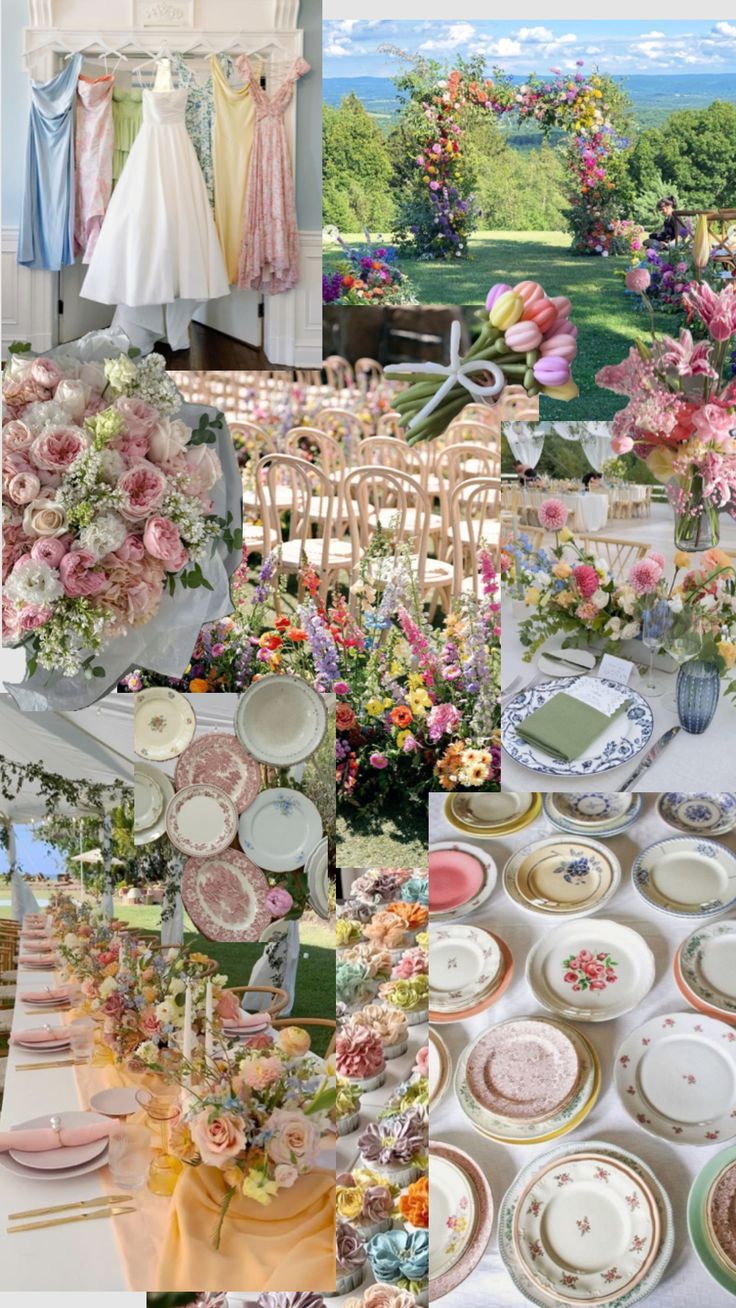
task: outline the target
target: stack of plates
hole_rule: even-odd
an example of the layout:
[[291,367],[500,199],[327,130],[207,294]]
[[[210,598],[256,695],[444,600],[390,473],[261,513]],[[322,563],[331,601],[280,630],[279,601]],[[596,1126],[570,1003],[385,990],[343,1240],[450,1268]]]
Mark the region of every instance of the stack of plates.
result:
[[20,968],[24,970],[53,971],[58,963],[58,956],[55,954],[20,954],[18,960]]
[[655,962],[651,951],[643,937],[629,927],[611,920],[596,918],[582,921],[560,923],[537,941],[527,957],[526,980],[537,1002],[552,1013],[571,1020],[599,1022],[617,1018],[638,1006],[649,992],[655,980]]
[[598,678],[600,684],[611,692],[622,707],[606,728],[579,757],[571,761],[555,759],[540,748],[525,741],[517,730],[531,714],[561,693],[574,690],[578,677],[567,677],[529,687],[516,694],[502,709],[501,734],[503,748],[513,760],[539,774],[563,777],[572,776],[591,777],[630,762],[647,746],[653,732],[653,712],[643,696],[629,687],[605,678]]
[[510,1019],[486,1030],[462,1052],[455,1073],[455,1090],[461,1110],[480,1133],[502,1143],[513,1144],[534,1144],[556,1138],[575,1128],[590,1112],[599,1094],[601,1071],[595,1051],[582,1034],[566,1022],[534,1016]]
[[708,1162],[696,1178],[691,1189],[688,1202],[688,1227],[691,1240],[696,1253],[705,1269],[720,1286],[736,1296],[736,1146],[720,1152]]
[[[85,1145],[61,1147],[41,1152],[10,1150],[0,1153],[0,1166],[24,1178],[46,1182],[72,1179],[99,1169],[106,1164],[110,1137],[105,1137]],[[61,1124],[61,1129],[107,1122],[107,1118],[102,1114],[82,1111],[70,1111],[58,1114]],[[43,1116],[17,1124],[12,1130],[21,1130],[48,1127],[50,1122],[50,1113]]]
[[20,1033],[13,1038],[14,1047],[33,1053],[46,1053],[57,1051],[64,1051],[70,1047],[70,1039],[67,1028],[55,1028],[59,1033],[58,1038],[53,1037],[50,1025],[48,1039],[40,1040],[31,1040],[23,1037],[29,1033]]
[[683,832],[714,837],[726,834],[736,826],[736,795],[729,793],[712,794],[667,792],[659,796],[657,807],[660,817],[669,825]]
[[506,792],[477,794],[471,793],[450,794],[445,802],[444,817],[454,827],[469,834],[490,837],[510,834],[523,828],[533,821],[541,810],[542,796],[537,793]]
[[[48,997],[33,998],[26,994],[21,994],[20,998],[29,1008],[42,1013],[45,1009],[50,1009],[69,1008],[71,1006],[69,997],[61,998],[54,998],[50,992]],[[46,987],[49,992],[51,987]]]
[[681,944],[674,958],[674,976],[679,989],[688,1002],[699,1011],[736,1025],[736,921],[722,921],[701,926]]
[[621,869],[617,858],[609,849],[587,836],[577,839],[549,836],[520,848],[509,860],[503,869],[503,885],[510,899],[518,906],[537,915],[560,917],[581,917],[599,910],[613,897],[621,882]]
[[702,838],[685,836],[670,838],[654,843],[639,854],[632,867],[632,878],[635,889],[650,907],[674,917],[704,918],[722,913],[736,904],[736,854],[722,844]]
[[430,1245],[429,1288],[430,1301],[435,1301],[455,1288],[468,1277],[483,1256],[490,1238],[493,1218],[493,1204],[491,1192],[485,1177],[476,1163],[462,1151],[437,1141],[429,1141]]
[[452,1064],[449,1052],[444,1042],[438,1033],[430,1027],[428,1031],[428,1055],[429,1107],[430,1111],[438,1107],[448,1088],[451,1080]]
[[643,801],[641,795],[627,792],[608,793],[594,793],[567,794],[561,793],[549,793],[544,796],[544,810],[551,823],[559,829],[578,835],[589,835],[603,839],[616,835],[628,828],[638,818]]
[[452,920],[467,916],[483,905],[490,896],[496,884],[497,874],[495,863],[490,855],[476,846],[457,842],[440,842],[430,845],[428,858],[429,874],[429,909],[430,921]]
[[441,926],[429,926],[430,987],[429,998],[430,1021],[441,1023],[459,1021],[483,1011],[498,1000],[510,984],[513,968],[512,956],[506,943],[485,928],[449,923]]
[[658,1283],[671,1256],[674,1240],[672,1209],[666,1194],[648,1167],[635,1156],[606,1142],[591,1141],[556,1149],[523,1169],[504,1196],[499,1215],[499,1247],[502,1259],[517,1289],[540,1308],[554,1308],[558,1303],[614,1306],[633,1305],[645,1298]]
[[736,1136],[736,1034],[729,1025],[705,1015],[689,1013],[674,1013],[653,1018],[629,1034],[617,1052],[614,1074],[616,1089],[627,1114],[650,1134],[680,1144],[707,1145]]

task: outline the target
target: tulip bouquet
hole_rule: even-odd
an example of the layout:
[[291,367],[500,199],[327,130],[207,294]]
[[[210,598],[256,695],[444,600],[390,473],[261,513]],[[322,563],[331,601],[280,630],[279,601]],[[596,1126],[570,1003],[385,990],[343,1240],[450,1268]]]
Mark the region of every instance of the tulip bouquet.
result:
[[434,363],[389,365],[384,371],[387,378],[408,381],[410,385],[394,397],[394,406],[406,428],[409,445],[432,438],[443,432],[472,397],[488,403],[496,402],[508,383],[520,384],[530,397],[541,394],[568,401],[579,393],[572,379],[571,364],[577,352],[577,329],[570,320],[573,305],[566,296],[548,297],[539,282],[523,281],[513,287],[497,282],[486,297],[486,312],[478,336],[464,358],[459,355],[460,324],[452,323],[449,366]]

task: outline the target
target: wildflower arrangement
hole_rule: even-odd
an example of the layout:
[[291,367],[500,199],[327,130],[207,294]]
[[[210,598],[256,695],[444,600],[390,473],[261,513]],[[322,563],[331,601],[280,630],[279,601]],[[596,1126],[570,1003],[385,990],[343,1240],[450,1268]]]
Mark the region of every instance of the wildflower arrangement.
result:
[[595,217],[576,234],[576,249],[581,253],[606,257],[610,255],[629,255],[634,262],[638,261],[644,248],[647,236],[645,229],[631,219],[610,216],[606,220],[602,217]]
[[159,354],[136,360],[123,354],[99,364],[13,354],[3,377],[3,639],[6,645],[27,647],[29,676],[39,667],[65,675],[104,676],[104,670],[92,663],[113,639],[152,620],[167,589],[211,587],[201,568],[216,538],[232,533],[232,524],[213,515],[209,493],[223,473],[214,445],[224,418],[203,416],[194,431],[174,416],[182,400],[165,370],[165,361]]
[[366,231],[364,244],[350,246],[338,235],[336,239],[341,247],[343,257],[335,272],[323,274],[323,302],[346,304],[379,304],[383,305],[416,303],[408,277],[403,273],[398,265],[398,255],[394,246],[381,243],[380,238],[375,242],[371,241],[370,234]]

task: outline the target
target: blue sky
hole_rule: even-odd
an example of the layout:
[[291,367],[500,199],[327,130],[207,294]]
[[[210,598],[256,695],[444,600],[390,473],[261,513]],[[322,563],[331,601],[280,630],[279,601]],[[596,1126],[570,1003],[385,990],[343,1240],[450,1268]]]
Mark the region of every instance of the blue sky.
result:
[[[33,833],[29,826],[16,826],[16,858],[23,872],[30,874],[39,873],[53,877],[65,870],[65,858],[55,851],[50,851]],[[7,852],[0,847],[0,874],[8,871]]]
[[496,63],[509,72],[523,76],[535,71],[542,76],[551,68],[574,69],[577,58],[612,74],[732,73],[736,71],[736,21],[717,20],[695,21],[567,21],[528,20],[507,21],[461,20],[405,21],[345,19],[324,22],[324,73],[325,77],[392,76],[397,70],[397,60],[379,51],[381,45],[398,46],[411,53],[420,52],[442,61],[456,54],[484,53],[489,70]]

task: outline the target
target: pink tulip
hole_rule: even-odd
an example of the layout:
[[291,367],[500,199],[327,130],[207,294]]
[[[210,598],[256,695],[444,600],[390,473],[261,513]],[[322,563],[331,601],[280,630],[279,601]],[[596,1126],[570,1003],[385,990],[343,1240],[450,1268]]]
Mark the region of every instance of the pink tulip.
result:
[[572,335],[562,334],[544,340],[539,347],[542,356],[555,355],[562,359],[572,361],[577,355],[577,341]]
[[566,318],[572,313],[572,304],[569,298],[565,296],[550,297],[550,301],[555,307],[559,316]]
[[522,320],[507,328],[504,334],[504,340],[509,349],[521,354],[537,349],[542,341],[542,334],[536,323]]

